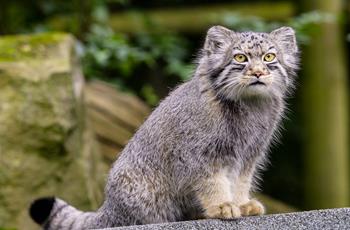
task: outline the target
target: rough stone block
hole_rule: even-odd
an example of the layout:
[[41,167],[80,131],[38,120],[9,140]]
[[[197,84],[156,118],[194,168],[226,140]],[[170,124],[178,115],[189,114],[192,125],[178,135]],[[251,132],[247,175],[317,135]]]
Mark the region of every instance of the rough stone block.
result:
[[233,220],[207,220],[191,221],[170,223],[146,225],[111,228],[104,230],[160,230],[164,229],[171,230],[185,230],[192,229],[190,230],[202,229],[225,230],[227,229],[238,230],[299,230],[303,229],[308,230],[310,229],[315,230],[333,230],[350,229],[350,208],[342,208],[338,209],[319,210],[304,212],[299,212],[284,214],[279,214],[249,217],[245,217]]
[[41,196],[56,195],[81,208],[90,209],[96,209],[102,198],[102,189],[104,185],[105,169],[99,159],[99,154],[95,151],[92,136],[88,130],[82,104],[84,82],[74,51],[74,39],[66,34],[55,33],[50,34],[11,36],[0,37],[0,227],[8,227],[22,229],[37,229],[27,214],[28,207],[33,199]]

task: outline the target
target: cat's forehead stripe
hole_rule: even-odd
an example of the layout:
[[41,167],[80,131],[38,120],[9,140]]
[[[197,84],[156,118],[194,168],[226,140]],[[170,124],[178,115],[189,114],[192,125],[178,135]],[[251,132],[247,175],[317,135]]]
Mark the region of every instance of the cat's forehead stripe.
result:
[[245,52],[249,55],[261,55],[274,47],[272,42],[268,40],[266,33],[248,32],[241,32],[243,33],[239,33],[239,37],[237,42],[233,49],[239,49],[244,52]]

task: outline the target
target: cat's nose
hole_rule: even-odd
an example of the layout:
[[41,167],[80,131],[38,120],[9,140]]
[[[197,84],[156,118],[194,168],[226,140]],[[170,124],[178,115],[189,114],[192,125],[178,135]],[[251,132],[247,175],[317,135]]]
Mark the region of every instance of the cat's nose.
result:
[[261,71],[256,71],[252,73],[252,75],[258,78],[263,75],[265,74]]

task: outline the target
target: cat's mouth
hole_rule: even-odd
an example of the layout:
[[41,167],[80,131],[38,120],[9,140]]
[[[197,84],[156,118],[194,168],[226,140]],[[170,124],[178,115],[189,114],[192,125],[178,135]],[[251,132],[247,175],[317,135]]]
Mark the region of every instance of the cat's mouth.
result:
[[255,81],[249,84],[249,86],[256,86],[261,85],[266,86],[266,84],[265,83],[258,80],[256,81]]

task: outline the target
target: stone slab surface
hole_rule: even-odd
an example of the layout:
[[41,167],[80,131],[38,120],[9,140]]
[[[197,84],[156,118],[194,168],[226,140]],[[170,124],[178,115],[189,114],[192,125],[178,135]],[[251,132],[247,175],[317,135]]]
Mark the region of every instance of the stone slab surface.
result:
[[97,209],[103,198],[103,189],[105,182],[106,166],[94,142],[94,136],[86,120],[85,109],[83,105],[83,93],[84,81],[75,51],[75,40],[71,35],[62,33],[41,33],[43,34],[0,36],[0,229],[37,230],[38,226],[29,218],[28,207],[33,200],[45,196],[56,196],[68,201],[76,207],[85,210]]
[[257,229],[261,230],[266,229],[272,230],[279,229],[283,230],[292,229],[318,229],[327,230],[350,229],[350,208],[340,208],[338,209],[317,210],[313,211],[299,212],[284,214],[279,214],[248,217],[241,218],[234,220],[206,220],[190,221],[170,223],[135,226],[121,227],[105,229],[106,230],[160,230],[164,229],[175,230],[188,230],[203,229],[214,230],[232,229],[234,230]]

